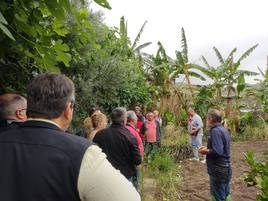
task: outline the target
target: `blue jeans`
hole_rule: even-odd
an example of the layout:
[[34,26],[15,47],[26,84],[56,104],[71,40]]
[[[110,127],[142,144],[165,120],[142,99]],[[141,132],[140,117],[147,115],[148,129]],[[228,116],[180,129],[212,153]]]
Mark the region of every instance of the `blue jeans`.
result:
[[202,147],[202,136],[203,135],[199,134],[196,136],[191,136],[191,143],[192,149],[194,156],[194,158],[199,159],[198,149],[201,145]]
[[210,177],[210,190],[211,196],[213,196],[214,197],[216,201],[225,201],[226,199],[230,194],[230,181],[228,182],[222,182],[216,181],[211,175]]
[[158,148],[157,143],[146,143],[145,146],[145,156],[149,157],[147,156],[151,155],[152,160],[153,159],[158,150]]
[[133,185],[137,191],[138,192],[139,192],[139,188],[140,174],[140,170],[137,169],[134,175],[128,179]]

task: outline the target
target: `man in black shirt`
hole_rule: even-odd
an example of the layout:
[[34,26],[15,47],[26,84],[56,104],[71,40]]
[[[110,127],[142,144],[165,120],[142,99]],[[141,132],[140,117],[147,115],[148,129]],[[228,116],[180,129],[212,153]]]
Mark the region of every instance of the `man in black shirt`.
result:
[[118,107],[114,109],[111,114],[112,124],[109,128],[104,129],[98,132],[97,133],[92,141],[99,145],[107,156],[107,158],[115,168],[120,170],[120,171],[127,179],[131,180],[136,171],[136,166],[141,163],[141,158],[135,137],[125,128],[125,126],[127,119],[127,112],[125,108]]

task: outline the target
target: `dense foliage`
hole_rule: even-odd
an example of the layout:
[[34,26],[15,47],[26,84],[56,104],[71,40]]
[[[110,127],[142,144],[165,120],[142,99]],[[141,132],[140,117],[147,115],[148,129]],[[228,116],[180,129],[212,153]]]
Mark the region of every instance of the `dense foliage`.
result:
[[[202,57],[204,66],[189,61],[187,40],[185,30],[181,28],[181,46],[175,53],[175,59],[168,56],[163,45],[158,41],[158,49],[155,55],[151,55],[141,52],[143,48],[151,44],[150,42],[139,44],[139,40],[146,25],[147,21],[142,25],[132,45],[127,32],[127,24],[123,16],[120,20],[118,29],[106,26],[103,22],[103,13],[91,11],[89,2],[80,0],[61,0],[57,1],[47,0],[38,1],[32,0],[5,0],[0,2],[0,43],[1,47],[0,54],[0,93],[14,91],[25,94],[26,86],[34,75],[48,71],[62,72],[74,80],[76,87],[77,99],[74,123],[75,128],[87,115],[90,105],[98,105],[103,111],[110,112],[115,106],[124,106],[130,108],[137,104],[143,106],[149,110],[158,107],[161,116],[165,119],[164,123],[171,122],[185,126],[187,122],[187,107],[194,107],[203,119],[209,107],[215,107],[225,110],[226,117],[228,118],[233,132],[240,132],[239,126],[249,123],[251,118],[239,118],[241,108],[246,106],[243,98],[250,93],[260,107],[256,108],[267,116],[267,72],[260,71],[264,79],[260,81],[259,87],[250,91],[245,82],[245,76],[257,75],[252,71],[241,70],[240,62],[248,57],[257,46],[255,45],[246,51],[235,61],[234,56],[237,50],[235,47],[225,59],[216,47],[213,48],[219,61],[219,66],[210,66],[206,58]],[[214,81],[211,85],[203,87],[191,83],[192,76],[205,81],[208,77]],[[94,0],[100,5],[109,9],[111,8],[106,0]],[[177,83],[178,76],[182,79],[182,83]]]
[[[54,1],[48,0],[40,1],[28,0],[24,1],[21,0],[3,1],[0,4],[1,31],[0,40],[1,49],[0,56],[0,64],[1,68],[0,75],[0,93],[13,91],[21,93],[25,93],[26,87],[33,76],[42,72],[51,71],[66,73],[75,83],[77,96],[76,113],[74,121],[75,128],[87,115],[90,105],[97,105],[107,112],[117,106],[124,106],[128,107],[138,104],[150,103],[150,88],[147,84],[143,74],[141,59],[135,54],[133,50],[137,44],[131,46],[127,35],[123,31],[116,28],[109,28],[102,21],[102,14],[98,12],[93,12],[90,8],[90,4],[75,0],[71,1],[66,0]],[[110,9],[110,5],[104,0],[96,0],[96,2],[105,7]],[[140,52],[141,47],[138,47]]]
[[257,195],[256,200],[259,201],[264,201],[268,200],[268,156],[266,152],[266,160],[263,162],[257,161],[253,152],[248,152],[246,155],[246,160],[247,162],[250,167],[250,171],[245,175],[244,179],[246,182],[248,186],[256,186],[262,191]]

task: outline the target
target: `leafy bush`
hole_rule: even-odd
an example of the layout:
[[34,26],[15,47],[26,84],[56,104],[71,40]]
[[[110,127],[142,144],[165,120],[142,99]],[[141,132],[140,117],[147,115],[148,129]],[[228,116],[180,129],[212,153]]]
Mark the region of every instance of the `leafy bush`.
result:
[[149,170],[158,182],[160,184],[161,190],[163,194],[163,200],[178,200],[177,190],[177,186],[181,183],[182,179],[181,175],[180,174],[180,170],[181,166],[177,164],[175,164],[171,156],[165,152],[162,153],[158,152],[160,153],[156,154],[154,160],[150,163],[148,168]]
[[247,184],[249,186],[256,186],[262,191],[257,195],[256,200],[259,201],[267,201],[268,199],[268,155],[266,152],[266,161],[262,162],[257,161],[253,152],[248,152],[245,157],[246,157],[246,160],[250,168],[250,171],[245,175],[244,180]]
[[169,155],[165,154],[164,154],[159,153],[155,155],[154,159],[150,165],[153,170],[155,171],[159,171],[163,173],[166,173],[170,171],[174,168],[174,164],[173,160]]
[[180,161],[191,157],[192,155],[192,150],[190,144],[190,139],[189,135],[186,130],[182,127],[177,127],[172,124],[168,124],[163,130],[162,146],[162,150],[163,150],[171,156],[172,156],[175,161]]
[[175,122],[175,118],[173,114],[170,110],[166,110],[164,114],[164,118],[163,118],[165,121],[166,125],[170,124],[170,123],[174,124]]
[[236,141],[238,140],[242,140],[259,139],[268,139],[268,125],[266,123],[262,123],[258,122],[255,126],[250,125],[246,125],[243,132],[236,135],[232,135],[232,140]]

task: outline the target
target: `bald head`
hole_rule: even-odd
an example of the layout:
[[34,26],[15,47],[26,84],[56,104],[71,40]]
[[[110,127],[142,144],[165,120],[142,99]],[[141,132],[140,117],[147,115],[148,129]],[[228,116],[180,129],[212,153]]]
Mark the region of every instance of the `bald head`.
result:
[[0,95],[0,119],[6,120],[10,120],[25,121],[27,118],[26,113],[27,105],[27,101],[23,96],[16,94],[12,93],[8,93],[6,94]]

